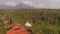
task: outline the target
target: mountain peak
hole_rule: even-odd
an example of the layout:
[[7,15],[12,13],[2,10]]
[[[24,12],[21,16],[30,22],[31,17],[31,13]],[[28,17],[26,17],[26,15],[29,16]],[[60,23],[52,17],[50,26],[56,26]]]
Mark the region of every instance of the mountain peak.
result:
[[27,4],[21,3],[15,6],[18,8],[22,8],[26,9],[30,8],[28,9],[33,8],[34,8],[34,7]]

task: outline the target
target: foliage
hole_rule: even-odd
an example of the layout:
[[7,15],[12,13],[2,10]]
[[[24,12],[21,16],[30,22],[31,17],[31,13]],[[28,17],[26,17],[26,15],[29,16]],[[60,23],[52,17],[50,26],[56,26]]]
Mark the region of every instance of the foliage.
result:
[[[13,20],[17,21],[15,22],[23,25],[24,25],[26,21],[29,21],[33,26],[33,30],[32,30],[34,34],[60,34],[60,9],[11,9],[13,10],[7,9],[0,9],[0,20],[9,20],[9,18],[13,18]],[[3,31],[4,32],[3,28],[1,31]],[[1,29],[1,28],[0,27],[0,29]],[[5,31],[6,33],[6,30]]]

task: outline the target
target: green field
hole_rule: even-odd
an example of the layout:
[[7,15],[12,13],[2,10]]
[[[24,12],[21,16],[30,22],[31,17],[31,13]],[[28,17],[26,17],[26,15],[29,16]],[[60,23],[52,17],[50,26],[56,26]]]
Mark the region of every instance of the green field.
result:
[[[33,26],[32,25],[33,29],[34,30],[32,30],[34,34],[60,34],[60,9],[11,9],[13,10],[5,9],[0,9],[0,21],[7,20],[8,22],[9,18],[11,18],[17,22],[15,23],[18,23],[24,25],[26,21],[29,21]],[[10,30],[8,28],[4,29],[6,28],[3,28],[2,24],[0,27],[0,32],[1,30],[0,34],[5,34],[7,30]]]

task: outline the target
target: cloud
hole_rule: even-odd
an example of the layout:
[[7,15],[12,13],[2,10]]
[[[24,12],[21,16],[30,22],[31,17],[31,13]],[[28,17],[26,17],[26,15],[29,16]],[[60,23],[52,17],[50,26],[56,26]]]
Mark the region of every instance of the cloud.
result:
[[14,2],[6,2],[2,4],[4,4],[10,6],[16,6],[16,3]]
[[32,5],[32,1],[28,0],[22,0],[22,2],[23,4]]
[[60,0],[51,0],[54,2],[59,2]]
[[5,5],[12,6],[16,6],[17,4],[17,3],[10,1],[6,2],[0,3],[0,5]]
[[50,7],[53,8],[59,8],[60,6],[60,0],[51,0],[51,2],[52,2]]
[[37,4],[33,5],[35,8],[43,8],[44,6],[44,4],[40,4],[36,5]]
[[[60,6],[60,0],[3,0],[5,1],[1,0],[0,1],[0,5],[4,4],[10,6],[15,6],[20,3],[26,4],[32,6],[36,7],[37,8],[59,8]],[[2,4],[2,2],[3,2],[3,3]]]
[[[36,1],[37,0],[33,1],[35,2],[35,7],[40,8],[60,8],[60,0],[38,0]],[[40,2],[37,2],[38,1]]]
[[38,7],[43,7],[45,5],[43,4],[38,4]]
[[1,2],[0,5],[2,4]]

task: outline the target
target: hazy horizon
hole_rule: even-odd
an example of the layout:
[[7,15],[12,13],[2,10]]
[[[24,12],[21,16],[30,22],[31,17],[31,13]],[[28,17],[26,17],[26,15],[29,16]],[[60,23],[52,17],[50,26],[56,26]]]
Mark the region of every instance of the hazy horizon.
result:
[[19,5],[17,4],[22,3],[32,6],[33,6],[37,8],[60,8],[60,0],[0,0],[0,5],[4,5],[13,6]]

